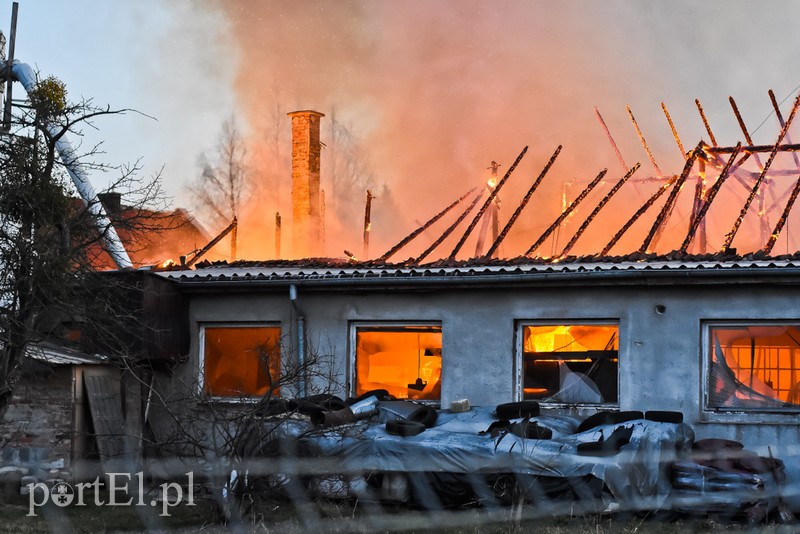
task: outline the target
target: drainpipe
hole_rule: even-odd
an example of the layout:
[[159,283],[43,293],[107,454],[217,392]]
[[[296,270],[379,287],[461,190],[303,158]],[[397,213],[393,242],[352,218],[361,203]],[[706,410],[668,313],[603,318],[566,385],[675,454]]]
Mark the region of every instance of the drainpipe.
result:
[[298,366],[300,371],[299,375],[298,394],[301,398],[306,396],[305,372],[304,368],[305,360],[305,351],[304,316],[297,304],[297,286],[292,283],[289,287],[289,298],[296,315],[297,344]]
[[[77,160],[72,146],[64,133],[56,142],[55,145],[61,159],[77,190],[87,205],[89,212],[93,215],[103,243],[107,252],[120,270],[132,267],[132,263],[115,229],[108,218],[86,173]],[[29,94],[36,86],[36,77],[30,65],[15,61],[12,70],[14,78],[21,83]],[[55,125],[46,125],[52,137],[58,135],[60,131]],[[8,80],[9,85],[13,80]]]

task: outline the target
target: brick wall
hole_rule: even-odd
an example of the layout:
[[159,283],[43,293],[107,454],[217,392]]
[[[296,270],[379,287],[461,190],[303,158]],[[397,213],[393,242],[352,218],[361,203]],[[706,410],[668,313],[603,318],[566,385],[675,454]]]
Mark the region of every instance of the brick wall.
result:
[[319,253],[320,231],[320,121],[324,114],[314,111],[297,111],[288,114],[292,121],[292,205],[293,209],[292,232],[292,256],[297,257],[308,257]]
[[43,460],[51,461],[61,459],[68,465],[70,461],[71,447],[73,394],[72,389],[73,367],[68,365],[53,366],[33,361],[28,361],[21,377],[15,388],[9,404],[0,418],[0,465],[16,465]]

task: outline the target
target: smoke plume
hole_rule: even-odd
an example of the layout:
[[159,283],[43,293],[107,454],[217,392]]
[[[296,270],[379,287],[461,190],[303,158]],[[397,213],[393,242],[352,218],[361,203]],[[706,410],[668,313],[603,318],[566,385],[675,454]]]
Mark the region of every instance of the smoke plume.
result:
[[[550,2],[463,0],[455,2],[399,2],[276,0],[268,2],[221,1],[214,5],[232,30],[239,60],[234,88],[249,131],[253,181],[249,216],[242,218],[241,239],[248,234],[253,242],[240,247],[244,254],[260,258],[272,256],[274,211],[290,219],[289,121],[286,112],[310,108],[324,113],[322,171],[326,203],[326,255],[340,256],[344,248],[360,253],[365,188],[374,190],[371,256],[377,256],[470,188],[485,184],[491,160],[499,161],[502,174],[525,145],[531,149],[502,192],[501,227],[558,144],[565,148],[504,244],[503,255],[514,256],[523,252],[602,168],[610,169],[605,181],[538,253],[548,256],[564,245],[578,225],[624,172],[594,116],[593,107],[598,105],[628,165],[643,163],[634,179],[656,175],[626,115],[625,104],[630,104],[664,175],[678,174],[684,163],[660,108],[662,100],[668,105],[687,151],[707,136],[694,106],[695,97],[703,101],[720,144],[733,145],[742,137],[726,101],[734,93],[752,131],[772,111],[766,93],[771,86],[781,99],[792,92],[798,77],[786,73],[800,49],[769,28],[778,12],[786,20],[784,4],[768,3],[757,13],[720,12],[719,4],[615,2]],[[572,253],[596,253],[659,185],[630,181],[576,245]],[[660,250],[679,246],[691,212],[691,186],[683,190]],[[709,247],[717,248],[741,204],[742,196],[727,192],[731,213],[710,210]],[[638,248],[663,200],[636,225],[614,253]],[[395,259],[402,259],[424,250],[450,222],[441,222]],[[773,116],[755,133],[755,142],[773,143],[779,128]],[[460,231],[435,256],[447,256]],[[758,42],[743,38],[758,31]],[[777,195],[790,186],[776,183]],[[774,67],[785,58],[779,73]]]

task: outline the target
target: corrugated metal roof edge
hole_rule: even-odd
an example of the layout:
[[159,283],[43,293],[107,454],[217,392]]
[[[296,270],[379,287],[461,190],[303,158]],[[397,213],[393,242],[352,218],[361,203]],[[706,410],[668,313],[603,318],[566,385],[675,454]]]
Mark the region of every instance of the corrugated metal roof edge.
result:
[[743,282],[756,282],[755,278],[786,279],[780,283],[794,283],[800,279],[800,262],[763,260],[730,262],[722,264],[717,262],[641,262],[606,264],[570,264],[558,269],[558,264],[521,266],[486,266],[482,268],[445,267],[439,268],[426,267],[374,269],[354,268],[327,269],[299,268],[280,269],[259,267],[243,268],[233,267],[184,271],[171,271],[158,273],[186,287],[253,286],[285,286],[291,284],[320,287],[362,286],[369,287],[386,286],[407,287],[411,285],[506,284],[543,284],[559,282],[585,283],[614,280],[616,284],[634,280],[638,283],[667,283],[700,277],[706,280],[716,277],[730,281],[731,277],[741,277]]
[[25,346],[25,355],[30,358],[57,365],[103,364],[109,363],[109,358],[104,355],[96,354],[90,355],[77,350],[55,344],[46,342],[32,343]]

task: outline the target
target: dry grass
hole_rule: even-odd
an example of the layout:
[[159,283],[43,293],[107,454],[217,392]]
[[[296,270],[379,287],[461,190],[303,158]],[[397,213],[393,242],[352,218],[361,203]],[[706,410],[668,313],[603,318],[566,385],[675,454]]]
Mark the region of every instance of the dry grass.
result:
[[196,507],[178,506],[171,510],[171,517],[158,517],[158,511],[150,508],[93,506],[60,508],[47,506],[37,510],[38,517],[26,517],[28,510],[27,498],[19,498],[0,506],[0,532],[18,533],[53,532],[137,532],[143,531],[220,533],[235,530],[246,532],[264,532],[292,534],[342,532],[389,532],[459,534],[511,534],[533,532],[545,534],[637,534],[662,533],[666,534],[736,532],[782,533],[797,532],[799,526],[761,525],[755,527],[703,518],[683,518],[612,516],[596,514],[570,517],[535,517],[535,511],[528,506],[521,508],[478,508],[441,512],[411,510],[404,506],[369,503],[318,501],[296,506],[287,501],[267,501],[255,503],[246,517],[234,524],[224,525],[220,520],[213,502],[207,499],[199,500]]

